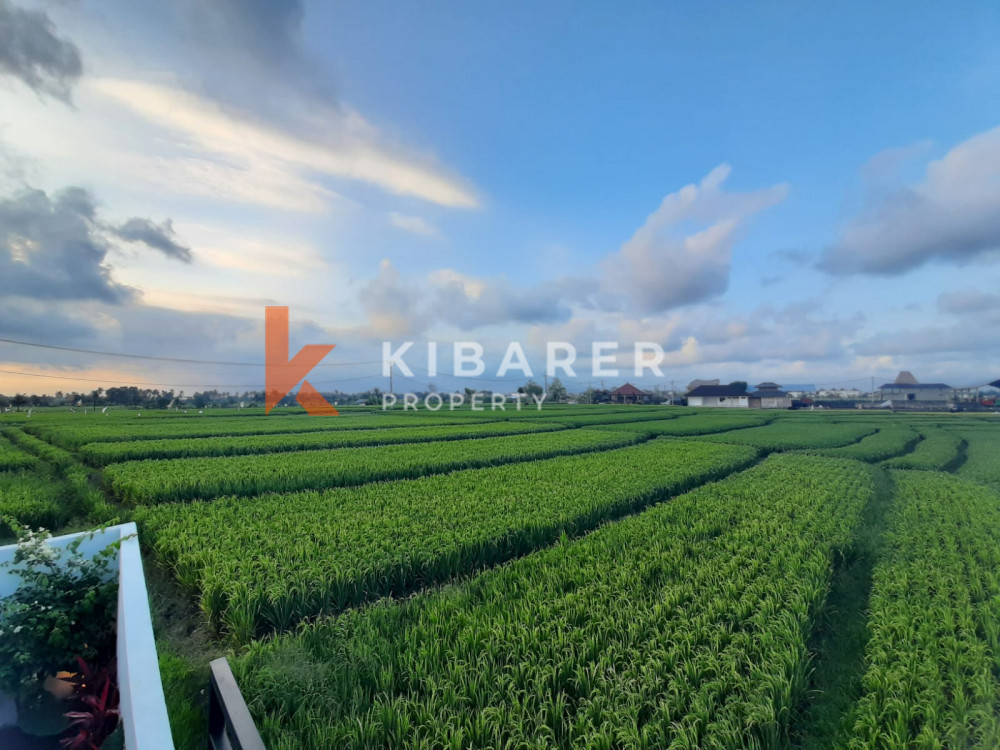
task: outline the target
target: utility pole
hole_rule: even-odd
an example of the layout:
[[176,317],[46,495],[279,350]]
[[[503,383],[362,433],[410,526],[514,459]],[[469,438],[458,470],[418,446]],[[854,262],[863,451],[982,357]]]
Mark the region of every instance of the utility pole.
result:
[[389,364],[390,374],[390,388],[389,390],[390,394],[394,394],[393,383],[394,362],[391,359],[388,364]]

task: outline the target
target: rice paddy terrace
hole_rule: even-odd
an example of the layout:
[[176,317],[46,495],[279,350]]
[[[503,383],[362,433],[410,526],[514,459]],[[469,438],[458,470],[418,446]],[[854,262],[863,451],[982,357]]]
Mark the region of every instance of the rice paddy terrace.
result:
[[702,410],[668,407],[551,406],[539,411],[350,411],[336,418],[300,414],[136,412],[10,414],[0,418],[0,515],[8,522],[70,531],[121,518],[138,522],[151,586],[162,672],[177,747],[204,747],[207,659],[226,654],[268,748],[933,748],[1000,747],[1000,417],[994,415]]

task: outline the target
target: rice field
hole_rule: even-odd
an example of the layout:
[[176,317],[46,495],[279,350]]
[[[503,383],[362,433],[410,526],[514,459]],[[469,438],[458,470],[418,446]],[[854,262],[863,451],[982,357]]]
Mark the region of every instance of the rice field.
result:
[[0,534],[13,523],[62,529],[133,519],[172,615],[156,625],[177,747],[204,747],[204,663],[185,646],[185,633],[202,632],[213,655],[227,654],[267,748],[837,748],[841,749],[1000,747],[1000,421],[991,415],[705,410],[670,407],[546,406],[519,411],[345,410],[344,417],[308,417],[299,413],[47,413],[0,416]]

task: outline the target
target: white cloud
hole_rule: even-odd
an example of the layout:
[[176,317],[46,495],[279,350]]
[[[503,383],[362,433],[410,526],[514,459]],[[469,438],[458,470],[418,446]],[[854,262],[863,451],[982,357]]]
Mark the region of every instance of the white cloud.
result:
[[441,232],[433,225],[420,216],[416,216],[404,215],[397,212],[391,212],[389,215],[391,224],[398,228],[411,233],[437,239],[441,238]]
[[846,226],[837,242],[825,252],[819,267],[836,274],[863,273],[889,275],[903,273],[931,261],[962,264],[1000,248],[1000,126],[973,137],[955,147],[942,158],[929,164],[922,181],[910,186],[901,186],[882,196]]
[[[281,208],[298,207],[314,210],[318,202],[330,193],[311,176],[321,175],[370,183],[394,194],[411,196],[451,208],[476,208],[480,202],[464,180],[447,173],[429,158],[390,148],[379,141],[374,128],[355,113],[327,110],[324,136],[311,139],[260,123],[175,87],[135,80],[99,78],[84,82],[85,89],[119,105],[172,134],[169,148],[182,150],[183,154],[159,157],[161,169],[174,170],[222,188],[231,185],[235,196],[256,197],[255,203],[290,192],[296,197],[276,201]],[[257,187],[241,186],[238,182],[252,177]]]
[[599,307],[634,309],[644,313],[657,312],[708,299],[723,293],[728,287],[732,250],[742,230],[753,215],[784,200],[788,191],[787,185],[779,185],[748,193],[724,192],[721,186],[730,174],[730,167],[724,164],[711,171],[698,185],[690,184],[664,198],[661,204],[621,249],[602,263],[603,282]]

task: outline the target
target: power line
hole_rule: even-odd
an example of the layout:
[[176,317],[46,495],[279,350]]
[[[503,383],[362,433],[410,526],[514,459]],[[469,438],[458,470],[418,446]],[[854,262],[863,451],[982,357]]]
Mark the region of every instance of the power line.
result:
[[[150,361],[169,362],[188,364],[201,364],[225,366],[246,366],[263,367],[266,363],[258,362],[237,362],[165,357],[110,352],[55,345],[43,344],[0,338],[1,343],[52,350],[80,353],[99,356],[124,358]],[[363,362],[334,362],[317,365],[317,367],[335,367],[381,364],[382,360]]]

